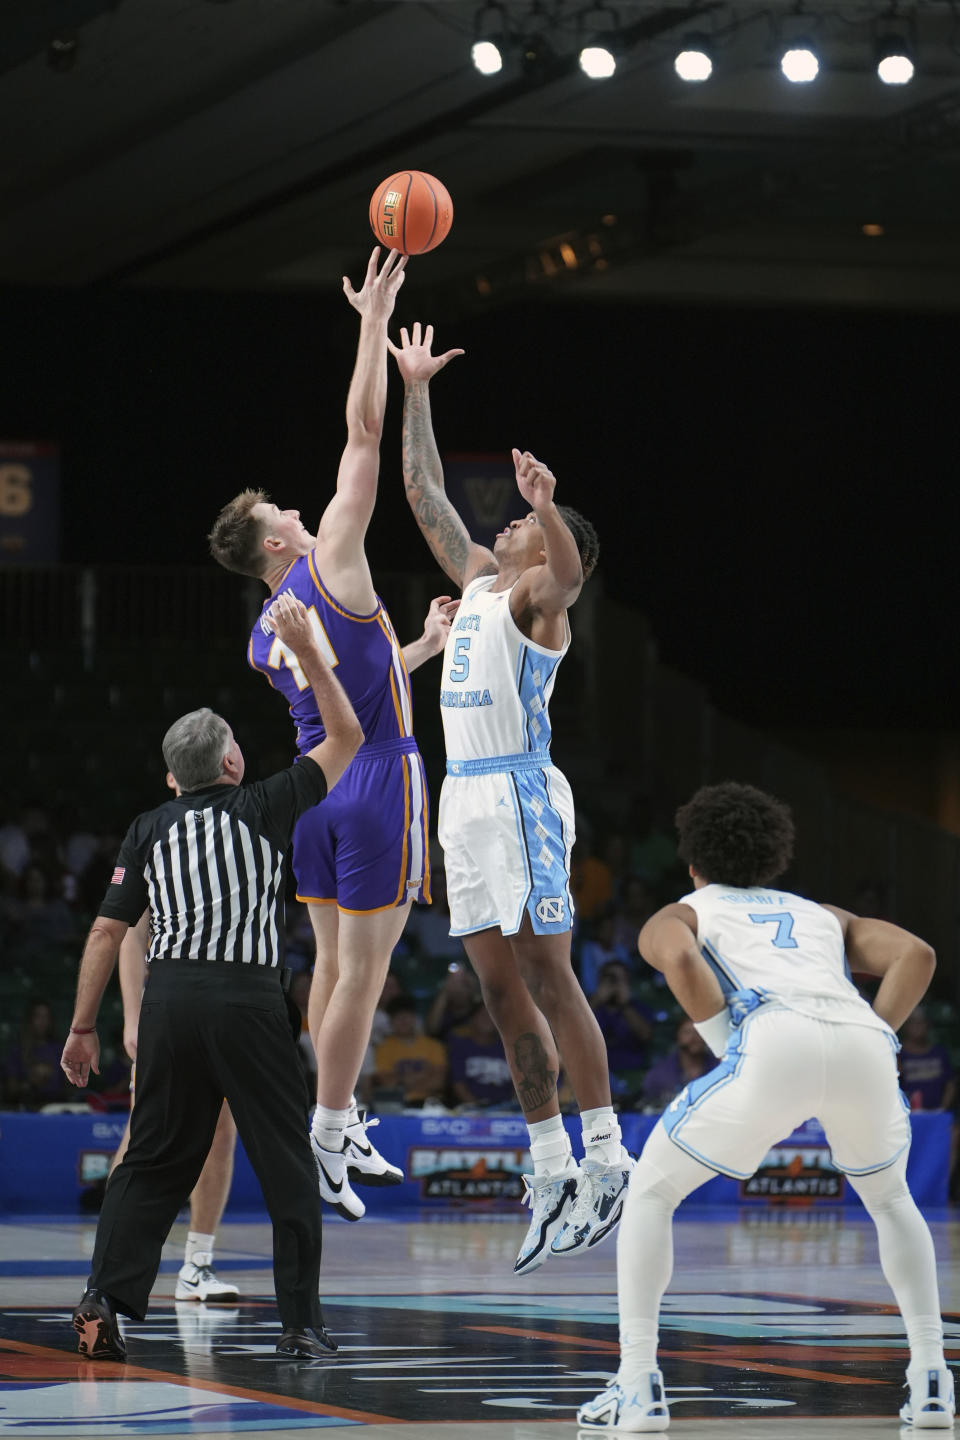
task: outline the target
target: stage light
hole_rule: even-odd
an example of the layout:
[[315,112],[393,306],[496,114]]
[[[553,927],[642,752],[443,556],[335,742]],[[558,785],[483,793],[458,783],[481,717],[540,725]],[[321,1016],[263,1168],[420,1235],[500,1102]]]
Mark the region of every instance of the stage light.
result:
[[499,73],[502,69],[503,61],[500,49],[492,40],[479,40],[473,43],[471,51],[471,58],[474,66],[482,75],[491,75]]
[[678,52],[674,60],[674,69],[679,78],[688,83],[702,82],[710,78],[713,70],[712,48],[706,37],[701,35],[690,35],[685,38],[683,49]]
[[886,35],[877,42],[877,73],[880,80],[886,85],[901,85],[909,83],[914,77],[915,69],[912,53],[912,46],[900,35]]
[[780,61],[781,70],[785,78],[792,83],[797,84],[809,83],[815,79],[819,71],[819,60],[810,43],[805,40],[798,40],[785,50]]
[[502,71],[506,32],[505,15],[502,6],[494,0],[489,0],[476,14],[474,22],[475,39],[471,49],[471,60],[476,70],[483,75],[493,75]]
[[579,52],[579,66],[587,77],[594,80],[609,79],[614,75],[621,46],[619,14],[603,0],[580,11],[577,20],[577,27],[581,37]]
[[612,51],[604,46],[594,45],[581,48],[579,55],[580,68],[587,77],[593,79],[606,79],[612,77],[616,70],[616,59]]

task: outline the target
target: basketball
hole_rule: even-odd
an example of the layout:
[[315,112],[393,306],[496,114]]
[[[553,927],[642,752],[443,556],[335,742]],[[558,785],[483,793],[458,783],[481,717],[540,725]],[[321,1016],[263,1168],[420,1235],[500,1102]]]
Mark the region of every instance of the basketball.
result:
[[446,237],[452,225],[453,209],[451,198],[445,186],[433,176],[423,172],[415,170],[395,173],[379,185],[371,198],[369,216],[373,232],[380,243],[405,255],[424,254],[438,246]]

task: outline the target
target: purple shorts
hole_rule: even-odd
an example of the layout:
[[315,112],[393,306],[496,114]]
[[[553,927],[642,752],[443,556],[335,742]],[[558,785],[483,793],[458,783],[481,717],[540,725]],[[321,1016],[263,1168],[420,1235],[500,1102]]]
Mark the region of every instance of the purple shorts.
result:
[[373,743],[363,747],[325,800],[305,813],[297,823],[293,838],[293,866],[299,901],[336,904],[342,912],[364,914],[404,905],[409,900],[429,901],[428,800],[423,763],[412,738]]

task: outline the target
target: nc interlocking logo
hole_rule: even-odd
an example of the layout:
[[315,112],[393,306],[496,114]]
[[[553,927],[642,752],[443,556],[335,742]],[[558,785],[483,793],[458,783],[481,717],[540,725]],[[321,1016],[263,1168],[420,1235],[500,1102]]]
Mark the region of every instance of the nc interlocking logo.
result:
[[563,922],[565,912],[563,897],[543,897],[538,901],[535,912],[539,920],[545,924]]

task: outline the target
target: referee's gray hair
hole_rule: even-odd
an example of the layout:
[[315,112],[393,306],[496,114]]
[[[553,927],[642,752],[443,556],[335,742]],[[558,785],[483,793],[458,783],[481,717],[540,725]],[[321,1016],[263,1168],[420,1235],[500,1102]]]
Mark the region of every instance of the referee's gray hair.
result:
[[182,791],[190,791],[216,782],[221,778],[223,761],[231,745],[231,734],[229,724],[207,706],[184,715],[172,724],[164,736],[162,750],[166,766],[172,773]]

